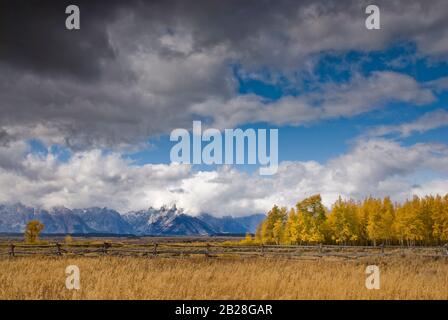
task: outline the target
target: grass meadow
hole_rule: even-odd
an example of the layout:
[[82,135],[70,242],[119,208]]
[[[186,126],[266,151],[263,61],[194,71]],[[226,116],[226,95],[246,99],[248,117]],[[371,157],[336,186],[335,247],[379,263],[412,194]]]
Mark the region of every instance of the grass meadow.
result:
[[[176,258],[120,257],[113,256],[72,258],[63,257],[29,256],[31,257],[0,258],[0,299],[448,299],[448,261],[444,259],[386,257],[359,259],[354,261],[321,259],[314,261],[264,258],[206,258],[202,257]],[[368,290],[365,286],[365,267],[374,263],[380,267],[380,290]],[[76,265],[80,268],[81,290],[68,290],[65,286],[66,275],[65,270],[68,265]]]

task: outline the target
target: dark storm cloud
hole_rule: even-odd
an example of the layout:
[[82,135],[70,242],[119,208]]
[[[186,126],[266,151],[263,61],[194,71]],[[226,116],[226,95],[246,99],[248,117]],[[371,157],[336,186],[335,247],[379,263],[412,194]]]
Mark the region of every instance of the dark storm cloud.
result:
[[[0,140],[40,139],[47,143],[60,143],[74,149],[105,147],[117,148],[144,142],[148,137],[168,132],[177,127],[191,128],[191,121],[199,116],[205,117],[215,124],[224,122],[230,126],[259,121],[286,123],[293,117],[300,124],[302,119],[316,120],[316,111],[308,106],[305,96],[264,107],[258,99],[238,100],[238,90],[232,67],[238,63],[249,76],[265,69],[287,76],[312,65],[315,58],[326,52],[335,52],[381,50],[398,39],[415,42],[420,54],[445,57],[448,52],[447,6],[444,1],[379,1],[383,29],[372,33],[364,28],[366,1],[257,1],[187,0],[155,1],[91,1],[81,0],[59,1],[7,0],[1,2],[0,17]],[[71,31],[65,29],[65,7],[70,4],[79,5],[81,12],[81,30]],[[328,106],[329,110],[342,110],[337,116],[350,116],[362,110],[368,110],[341,98],[338,103],[342,108]],[[392,74],[393,79],[400,79],[396,86],[408,88],[410,98],[419,93],[419,85],[412,80]],[[332,93],[322,89],[322,97]],[[376,79],[364,79],[367,84]],[[391,96],[381,95],[386,101]]]
[[[446,49],[444,36],[447,25],[446,20],[432,15],[438,11],[441,17],[448,10],[440,8],[442,2],[408,1],[377,1],[383,12],[383,29],[390,28],[385,32],[367,33],[363,25],[367,1],[296,1],[292,0],[274,1],[224,1],[220,0],[190,1],[139,1],[135,0],[125,1],[111,0],[107,1],[69,0],[52,1],[24,0],[3,0],[0,6],[0,37],[1,41],[0,61],[31,69],[40,73],[61,73],[86,77],[96,77],[108,60],[113,60],[117,53],[110,41],[110,27],[122,16],[128,14],[130,18],[123,41],[136,50],[140,49],[135,40],[142,36],[153,41],[151,49],[175,58],[180,53],[160,45],[158,36],[183,31],[191,33],[193,50],[198,51],[221,45],[227,46],[242,59],[280,64],[286,56],[283,50],[290,51],[289,59],[296,59],[302,55],[322,50],[369,49],[394,36],[405,38],[407,32],[423,43],[427,42],[423,37],[435,42],[426,49],[434,51]],[[76,3],[81,9],[81,30],[69,32],[65,28],[65,7]],[[350,39],[344,31],[353,25],[338,18],[351,16],[360,28],[353,35],[359,35],[367,39]],[[419,20],[426,20],[426,28],[421,27]],[[417,8],[423,16],[413,17]],[[405,25],[404,20],[411,22],[415,22]]]
[[9,141],[10,143],[10,138],[8,134],[5,130],[0,130],[0,146],[8,146]]
[[[361,1],[295,1],[291,0],[277,1],[223,1],[219,0],[195,1],[124,1],[112,0],[108,1],[68,0],[55,1],[47,0],[6,0],[1,3],[0,36],[1,42],[0,61],[26,68],[39,73],[59,73],[82,77],[98,77],[102,67],[115,58],[117,53],[110,42],[109,27],[122,15],[126,13],[132,16],[132,25],[128,26],[128,44],[134,49],[139,48],[134,39],[143,33],[145,38],[154,40],[152,49],[169,56],[176,56],[177,52],[157,45],[157,36],[163,33],[177,32],[181,29],[185,29],[193,35],[193,50],[198,51],[221,45],[226,45],[239,54],[239,58],[245,58],[249,61],[262,59],[273,64],[281,64],[282,59],[275,60],[275,56],[281,54],[281,48],[298,50],[297,54],[308,53],[307,48],[294,48],[304,43],[293,44],[290,32],[293,25],[300,26],[301,20],[345,12],[349,15],[357,16],[362,28],[365,4]],[[69,32],[65,28],[65,8],[72,3],[78,5],[81,10],[81,30]],[[328,21],[322,19],[321,28],[325,28]],[[308,35],[311,30],[296,30]],[[273,52],[274,46],[278,46],[277,52]],[[309,39],[312,44],[318,39]]]
[[[0,5],[0,61],[44,75],[48,74],[55,75],[61,74],[83,78],[96,78],[100,71],[102,61],[115,58],[114,50],[110,45],[107,30],[108,24],[114,20],[116,12],[120,8],[117,1],[100,2],[94,1],[64,1],[10,0],[4,0]],[[76,4],[82,9],[82,30],[69,32],[65,27],[65,21],[68,15],[64,11],[69,4]]]

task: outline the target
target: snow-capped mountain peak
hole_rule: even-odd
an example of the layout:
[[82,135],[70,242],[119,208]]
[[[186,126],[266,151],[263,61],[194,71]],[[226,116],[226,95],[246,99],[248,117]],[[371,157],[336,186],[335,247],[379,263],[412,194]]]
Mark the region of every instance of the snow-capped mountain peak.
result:
[[96,207],[79,209],[70,209],[63,207],[55,207],[49,210],[29,207],[19,204],[0,205],[0,232],[16,233],[23,232],[28,221],[33,220],[40,220],[45,226],[44,233],[81,233],[85,234],[94,233],[149,235],[209,235],[217,233],[237,233],[254,232],[257,223],[263,219],[264,215],[254,215],[249,217],[239,218],[228,217],[218,218],[205,214],[198,217],[194,217],[187,214],[181,209],[174,206],[163,206],[159,209],[151,207],[147,209],[123,214],[108,208],[100,208]]

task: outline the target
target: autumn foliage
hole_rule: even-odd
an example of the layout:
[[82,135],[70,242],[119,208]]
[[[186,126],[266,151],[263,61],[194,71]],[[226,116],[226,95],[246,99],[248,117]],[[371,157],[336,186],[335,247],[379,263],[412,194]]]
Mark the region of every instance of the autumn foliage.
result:
[[427,196],[423,198],[416,197],[401,204],[392,202],[389,197],[379,199],[370,197],[360,202],[352,200],[344,200],[340,197],[328,211],[324,205],[320,195],[314,195],[298,203],[292,208],[274,206],[268,213],[266,219],[259,225],[256,235],[256,241],[268,244],[311,244],[322,243],[364,245],[393,244],[408,245],[434,245],[448,242],[448,194],[444,196]]
[[24,236],[25,236],[25,241],[28,243],[34,243],[38,242],[40,232],[44,229],[44,225],[40,222],[37,220],[32,220],[27,223]]

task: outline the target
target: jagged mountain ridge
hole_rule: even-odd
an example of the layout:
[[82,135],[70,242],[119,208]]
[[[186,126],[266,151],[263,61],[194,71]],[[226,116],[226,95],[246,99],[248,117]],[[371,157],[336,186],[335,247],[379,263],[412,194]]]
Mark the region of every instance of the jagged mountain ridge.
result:
[[21,204],[6,205],[0,203],[0,232],[7,233],[20,233],[24,231],[27,221],[35,219],[41,221],[45,226],[44,233],[81,233],[85,234],[94,233],[117,234],[152,235],[212,235],[218,233],[238,233],[255,232],[256,227],[265,216],[260,214],[243,217],[230,217],[216,218],[209,214],[203,214],[197,217],[191,216],[175,206],[171,207],[164,206],[159,209],[152,208],[123,214],[111,209],[103,208],[70,209],[63,207],[56,207],[49,210],[28,207]]
[[244,233],[248,232],[255,233],[256,228],[260,223],[266,216],[263,214],[255,214],[247,216],[239,217],[226,216],[218,218],[213,216],[209,214],[203,213],[197,217],[203,221],[206,221],[208,225],[212,227],[217,233],[225,233],[229,232],[236,233]]
[[147,210],[143,210],[135,212],[131,212],[124,215],[122,217],[134,227],[135,233],[140,234],[163,235],[207,235],[215,233],[215,232],[208,224],[197,218],[188,215],[174,206],[170,208],[164,206],[159,209],[150,208]]

